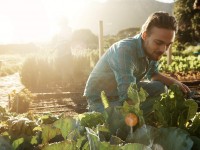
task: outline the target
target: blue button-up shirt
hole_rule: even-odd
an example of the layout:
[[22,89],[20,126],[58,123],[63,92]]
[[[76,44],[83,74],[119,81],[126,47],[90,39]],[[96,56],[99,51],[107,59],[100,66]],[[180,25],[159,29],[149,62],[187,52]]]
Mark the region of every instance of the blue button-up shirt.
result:
[[89,99],[93,101],[100,101],[101,99],[100,97],[101,91],[105,91],[106,95],[109,97],[118,97],[118,100],[122,102],[127,99],[127,90],[131,82],[136,83],[140,81],[144,76],[151,80],[151,75],[158,71],[158,61],[149,61],[143,50],[142,45],[142,39],[140,34],[139,34],[131,38],[124,39],[114,44],[108,49],[97,63],[90,75],[86,84],[84,95]]

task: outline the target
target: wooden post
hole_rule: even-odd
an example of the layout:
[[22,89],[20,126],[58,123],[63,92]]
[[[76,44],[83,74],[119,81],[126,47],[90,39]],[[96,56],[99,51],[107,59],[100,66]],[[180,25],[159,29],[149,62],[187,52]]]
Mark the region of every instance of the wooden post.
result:
[[170,47],[167,52],[167,65],[170,65],[172,62],[172,48]]
[[99,59],[102,55],[103,53],[103,21],[99,21]]
[[[170,65],[172,62],[172,45],[171,45],[168,50],[167,53],[167,65]],[[174,5],[175,1],[172,6],[172,8],[171,15],[174,16],[174,7],[175,3]]]
[[8,110],[10,110],[11,106],[11,97],[9,93],[8,95]]
[[19,98],[17,94],[16,99],[17,99],[16,112],[19,113]]
[[1,72],[2,61],[0,61],[0,70]]

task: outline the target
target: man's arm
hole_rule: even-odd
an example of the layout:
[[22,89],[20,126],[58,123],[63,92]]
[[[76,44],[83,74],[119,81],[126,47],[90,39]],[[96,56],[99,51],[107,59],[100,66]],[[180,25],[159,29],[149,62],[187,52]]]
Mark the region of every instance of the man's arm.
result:
[[184,93],[186,93],[191,92],[191,91],[188,86],[187,86],[179,81],[173,78],[169,77],[166,76],[161,73],[157,72],[159,73],[154,73],[152,76],[152,80],[156,80],[161,82],[166,85],[169,86],[173,84],[177,84]]

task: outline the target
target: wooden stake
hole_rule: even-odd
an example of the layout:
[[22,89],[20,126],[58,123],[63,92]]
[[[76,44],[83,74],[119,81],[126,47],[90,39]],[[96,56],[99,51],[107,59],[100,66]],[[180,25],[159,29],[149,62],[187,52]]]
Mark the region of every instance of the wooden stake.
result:
[[103,54],[103,21],[99,21],[99,59]]
[[167,52],[167,63],[169,66],[172,62],[172,48],[170,47]]

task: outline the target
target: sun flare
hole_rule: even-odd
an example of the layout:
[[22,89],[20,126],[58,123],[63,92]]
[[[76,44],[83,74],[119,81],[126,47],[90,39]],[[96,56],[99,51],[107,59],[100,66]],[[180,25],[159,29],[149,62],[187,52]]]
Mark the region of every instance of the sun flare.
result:
[[50,0],[44,0],[42,1],[49,20],[51,24],[52,29],[51,27],[53,33],[57,33],[58,32],[60,27],[60,23],[62,20],[64,18],[68,20],[69,26],[70,26],[76,23],[77,19],[78,18],[79,18],[84,11],[87,5],[86,1],[80,0],[56,0],[58,1]]
[[5,17],[7,16],[0,15],[0,21],[1,19],[0,28],[0,36],[1,34],[0,39],[0,41],[5,44],[11,42],[13,39],[13,28],[12,23],[9,18]]
[[90,2],[92,1],[88,0],[31,0],[30,1],[24,0],[19,0],[13,1],[11,6],[10,0],[0,3],[0,22],[1,20],[0,29],[0,44],[21,43],[47,41],[51,40],[55,34],[59,32],[61,27],[60,23],[64,17],[67,21],[69,26],[80,25],[79,18],[83,18],[83,14]]

